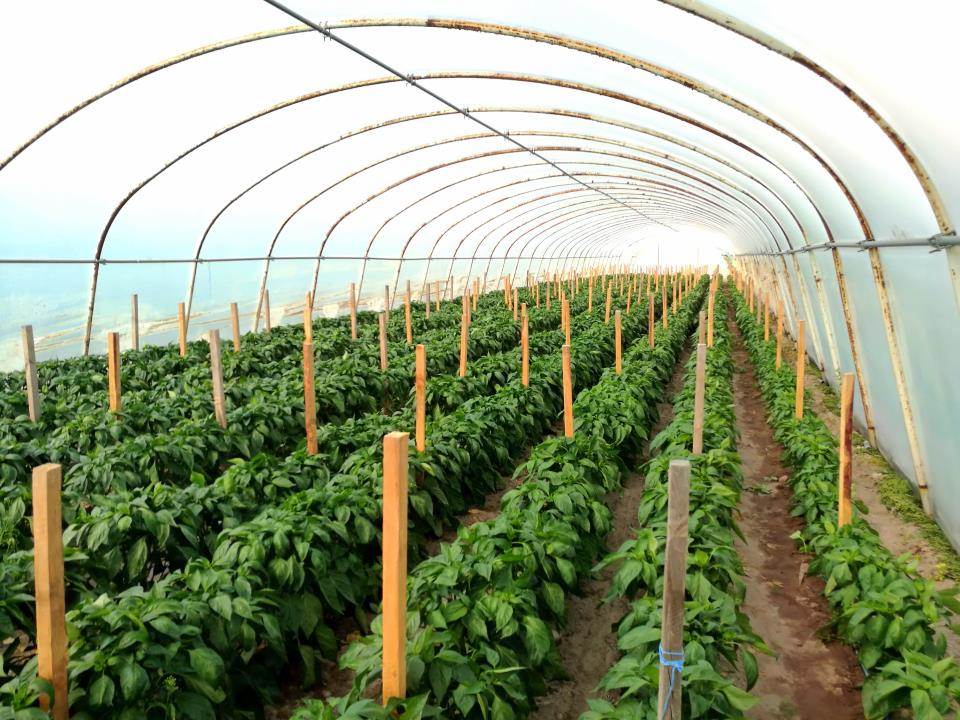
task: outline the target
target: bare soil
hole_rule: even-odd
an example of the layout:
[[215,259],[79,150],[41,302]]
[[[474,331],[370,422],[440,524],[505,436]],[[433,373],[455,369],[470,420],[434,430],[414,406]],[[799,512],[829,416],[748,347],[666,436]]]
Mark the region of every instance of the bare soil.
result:
[[744,474],[744,491],[740,506],[740,526],[748,542],[737,542],[746,573],[747,592],[743,610],[754,628],[776,655],[758,655],[759,679],[752,691],[760,700],[747,716],[772,720],[828,718],[839,720],[863,718],[859,688],[863,678],[853,650],[843,644],[824,640],[817,632],[829,622],[830,612],[823,594],[824,583],[817,577],[804,577],[810,557],[798,551],[790,535],[801,527],[802,521],[790,516],[791,498],[787,471],[780,462],[782,447],[775,441],[766,416],[756,379],[737,327],[731,324],[734,340],[734,401],[737,422],[741,437],[738,446]]
[[[615,570],[609,567],[602,573],[583,583],[582,594],[568,598],[566,622],[557,644],[567,676],[566,680],[552,684],[547,694],[538,700],[538,709],[530,716],[531,720],[576,720],[587,708],[587,698],[606,697],[595,689],[605,673],[619,658],[615,627],[629,608],[629,603],[623,599],[601,604]],[[622,490],[608,496],[607,503],[613,510],[613,528],[607,539],[608,548],[615,549],[632,536],[636,526],[636,510],[640,503],[644,488],[643,475],[632,473],[625,479]],[[672,399],[682,383],[684,366],[689,351],[684,351],[660,403],[658,420],[651,432],[651,439],[673,419]]]

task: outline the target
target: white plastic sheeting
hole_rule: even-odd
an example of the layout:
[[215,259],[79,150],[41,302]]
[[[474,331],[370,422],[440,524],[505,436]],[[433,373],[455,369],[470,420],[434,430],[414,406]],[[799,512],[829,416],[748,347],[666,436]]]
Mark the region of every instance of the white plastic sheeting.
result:
[[223,322],[228,303],[236,300],[252,328],[268,288],[275,324],[314,288],[319,313],[342,312],[348,282],[360,284],[362,307],[382,306],[384,285],[393,293],[437,281],[457,293],[470,278],[560,271],[612,262],[689,262],[742,253],[780,286],[790,327],[805,316],[810,354],[834,384],[839,371],[858,374],[857,422],[899,469],[928,490],[933,512],[955,539],[960,538],[960,496],[952,491],[958,450],[938,434],[956,425],[960,390],[949,361],[960,351],[958,249],[929,253],[929,248],[821,249],[789,255],[764,255],[830,242],[952,237],[960,203],[955,132],[960,97],[944,90],[954,85],[956,8],[935,0],[900,6],[752,0],[526,3],[491,1],[463,3],[290,0],[292,7],[535,151],[552,166],[260,0],[146,3],[107,0],[97,3],[5,3],[0,9],[0,92],[5,101],[0,123],[0,363],[17,364],[19,324],[34,324],[40,358],[103,350],[104,331],[126,327],[130,293],[139,293],[143,340],[168,341],[179,300],[190,304],[192,335]]

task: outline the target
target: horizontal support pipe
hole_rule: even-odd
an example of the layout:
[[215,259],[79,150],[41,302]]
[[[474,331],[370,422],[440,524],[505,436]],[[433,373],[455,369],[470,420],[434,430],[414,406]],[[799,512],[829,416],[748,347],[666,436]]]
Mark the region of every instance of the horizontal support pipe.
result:
[[[240,262],[259,261],[268,261],[339,260],[398,261],[455,260],[463,260],[465,257],[435,256],[412,257],[388,256],[340,256],[318,255],[284,256],[273,255],[268,256],[198,259],[194,258],[150,259],[117,259],[113,260],[37,258],[28,259],[12,258],[0,258],[0,264],[36,264],[40,265],[55,264],[109,265],[126,264],[164,264]],[[566,256],[541,257],[524,255],[502,256],[493,256],[494,258],[507,260],[533,257],[537,259],[559,259]],[[575,257],[580,259],[595,258],[601,256],[584,255]]]
[[781,251],[762,251],[746,253],[738,253],[737,256],[773,256],[807,252],[815,250],[822,250],[838,248],[848,248],[862,250],[873,248],[904,247],[930,247],[932,252],[940,251],[949,247],[960,246],[960,238],[954,233],[949,234],[939,234],[924,238],[851,241],[828,242]]

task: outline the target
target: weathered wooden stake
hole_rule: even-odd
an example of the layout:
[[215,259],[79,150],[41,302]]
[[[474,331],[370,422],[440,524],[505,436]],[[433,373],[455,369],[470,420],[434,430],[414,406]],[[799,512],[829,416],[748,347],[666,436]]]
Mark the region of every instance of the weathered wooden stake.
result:
[[588,313],[592,313],[593,289],[593,283],[594,279],[593,275],[591,275],[588,282],[588,307],[587,309]]
[[405,323],[406,341],[408,345],[413,343],[412,325],[411,306],[410,294],[408,291],[404,298]]
[[441,301],[442,299],[440,287],[440,282],[438,279],[435,283],[436,294],[435,305],[435,310],[440,312],[441,306]]
[[115,332],[107,332],[108,379],[108,387],[109,407],[112,412],[117,413],[121,411],[121,384],[119,334]]
[[840,407],[839,468],[839,475],[838,526],[841,527],[852,522],[852,446],[853,422],[854,373],[845,373],[842,378],[841,387]]
[[390,288],[388,284],[384,286],[384,311],[386,315],[387,320],[389,323],[390,312],[391,308],[390,297]]
[[33,330],[31,325],[24,325],[22,329],[22,339],[26,387],[26,393],[28,405],[28,413],[31,421],[37,422],[41,414],[38,377]]
[[770,312],[769,301],[766,301],[763,303],[764,307],[764,340],[769,342],[770,336]]
[[529,387],[529,333],[527,307],[526,303],[523,303],[521,308],[522,314],[521,339],[521,380],[523,386]]
[[220,337],[218,329],[210,329],[208,337],[210,356],[213,400],[216,420],[222,428],[227,428],[227,423],[225,397],[223,378]]
[[705,312],[701,310],[698,315],[698,343],[706,343],[706,319]]
[[619,375],[622,374],[622,337],[621,314],[619,308],[615,313],[615,373]]
[[264,292],[264,308],[265,330],[269,332],[272,328],[271,322],[271,318],[270,301],[269,291],[265,289]]
[[131,294],[131,325],[130,329],[131,333],[131,349],[136,350],[140,350],[139,327],[139,321],[138,298],[138,294]]
[[518,289],[514,288],[513,293],[513,306],[514,322],[518,322],[519,318],[519,306]]
[[795,416],[799,419],[803,418],[804,406],[804,385],[805,363],[806,356],[805,349],[805,320],[799,319],[797,325],[797,340],[795,409]]
[[664,329],[668,329],[669,323],[667,305],[667,298],[666,281],[665,279],[662,286],[661,295],[662,312],[661,319]]
[[416,449],[420,452],[425,451],[425,434],[426,412],[425,408],[426,396],[426,358],[425,347],[422,343],[415,346],[415,398],[416,402],[415,417],[415,435]]
[[387,332],[386,315],[384,311],[379,314],[379,332],[380,354],[380,367],[383,372],[388,368],[387,341]]
[[626,313],[629,314],[631,309],[631,299],[633,288],[631,282],[627,287],[626,309]]
[[382,570],[383,576],[382,599],[382,699],[385,706],[391,698],[406,698],[406,637],[407,571],[408,491],[408,455],[409,433],[391,432],[383,438],[383,485]]
[[238,306],[236,302],[231,302],[230,305],[234,352],[240,352],[241,346]]
[[706,366],[706,357],[707,351],[706,344],[701,341],[697,347],[696,374],[693,430],[692,451],[694,455],[702,455],[703,447]]
[[469,330],[467,303],[466,295],[462,298],[462,309],[460,335],[459,364],[459,377],[465,377],[467,373]]
[[318,448],[316,430],[317,426],[316,411],[315,379],[314,364],[314,350],[312,342],[303,342],[303,376],[305,411],[305,427],[307,447],[307,453],[311,455],[317,454]]
[[[661,647],[667,661],[678,660],[683,657],[683,639],[685,584],[685,572],[687,560],[689,504],[690,462],[685,460],[672,460],[669,467],[668,512],[664,573]],[[657,718],[681,719],[681,679],[676,669],[660,664]],[[671,684],[671,675],[677,673]]]
[[564,319],[565,337],[565,341],[568,346],[571,345],[571,319],[568,299],[564,296],[562,299],[562,315]]
[[185,303],[181,302],[178,305],[178,333],[179,353],[182,358],[186,355],[187,343],[187,325]]
[[648,294],[648,336],[650,349],[655,347],[655,334],[656,330],[654,294],[652,292]]
[[[54,691],[52,714],[53,720],[67,720],[69,715],[68,698],[67,647],[61,501],[62,472],[59,464],[45,464],[33,469],[32,485],[36,619],[38,677],[50,682]],[[40,709],[50,710],[50,698],[45,694],[40,697]]]
[[713,347],[714,315],[715,291],[712,287],[708,297],[707,339],[707,347]]
[[572,438],[574,433],[573,398],[570,346],[569,344],[562,345],[562,373],[563,389],[564,411],[564,429],[565,437]]
[[351,333],[351,338],[355,341],[358,337],[357,311],[356,284],[352,282],[349,287],[349,304]]
[[305,342],[312,343],[313,339],[312,312],[312,298],[310,293],[307,293],[305,299],[305,303],[303,311],[303,323]]
[[778,303],[776,317],[776,361],[775,365],[778,370],[781,366],[782,360],[783,323],[782,310],[782,300],[778,299]]
[[611,278],[611,282],[607,285],[606,299],[605,304],[605,323],[609,323],[611,314],[612,290],[613,285],[613,281]]
[[426,295],[425,312],[425,316],[428,320],[430,318],[432,301],[431,298],[431,285],[428,280],[426,284]]

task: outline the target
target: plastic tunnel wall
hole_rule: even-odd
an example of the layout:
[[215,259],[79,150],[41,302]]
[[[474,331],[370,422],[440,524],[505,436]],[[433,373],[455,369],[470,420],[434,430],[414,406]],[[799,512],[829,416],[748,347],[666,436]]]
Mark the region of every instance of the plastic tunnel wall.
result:
[[92,6],[62,2],[4,4],[0,19],[11,40],[0,44],[4,109],[0,123],[0,367],[14,370],[21,363],[20,325],[33,324],[40,359],[103,352],[107,330],[128,331],[130,294],[138,294],[142,342],[165,343],[175,337],[177,302],[188,304],[190,337],[227,323],[228,304],[236,301],[248,329],[262,327],[266,289],[274,324],[297,317],[308,291],[319,315],[344,313],[349,283],[357,283],[362,310],[398,301],[409,282],[416,298],[428,283],[456,296],[475,277],[494,287],[505,274],[516,278],[620,263],[638,267],[727,261],[767,278],[777,289],[790,328],[807,318],[809,356],[834,386],[841,372],[857,374],[856,421],[864,436],[909,478],[956,546],[960,544],[959,444],[946,441],[960,419],[960,388],[953,359],[960,356],[960,253],[954,228],[960,205],[956,127],[960,98],[942,90],[954,83],[950,13],[943,3],[921,0],[906,15],[894,6],[860,8],[823,1],[773,4],[757,0],[567,3],[549,7],[496,1],[460,3],[290,0],[289,9],[259,0],[137,4],[110,0]]

